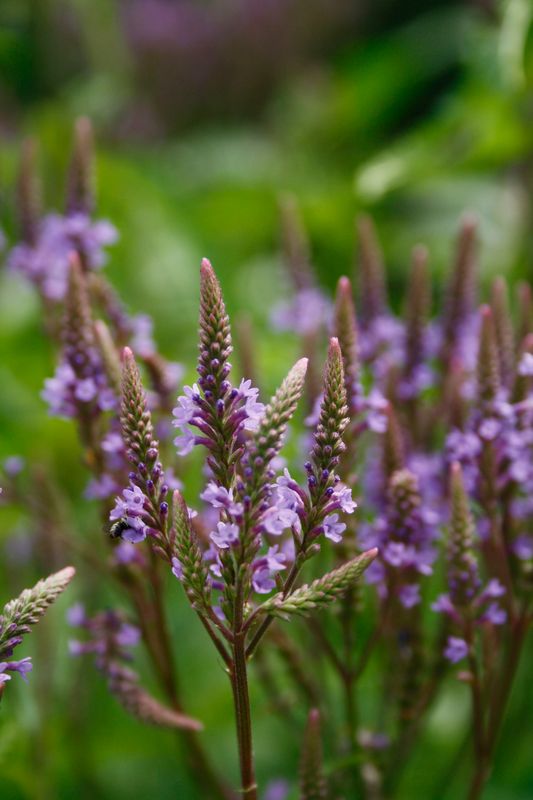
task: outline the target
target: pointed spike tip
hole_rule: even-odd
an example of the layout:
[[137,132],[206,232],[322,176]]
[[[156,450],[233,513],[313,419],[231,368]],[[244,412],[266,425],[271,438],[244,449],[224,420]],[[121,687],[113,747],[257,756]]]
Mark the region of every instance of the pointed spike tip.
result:
[[338,281],[337,290],[338,294],[346,295],[352,296],[352,287],[351,282],[349,278],[345,276],[341,276]]
[[309,723],[313,725],[317,725],[320,721],[320,712],[318,708],[313,708],[311,709],[310,709],[308,717]]

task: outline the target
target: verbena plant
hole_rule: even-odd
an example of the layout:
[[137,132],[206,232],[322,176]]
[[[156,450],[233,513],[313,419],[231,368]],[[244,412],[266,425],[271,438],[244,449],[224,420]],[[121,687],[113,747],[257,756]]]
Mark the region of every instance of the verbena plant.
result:
[[[174,475],[168,425],[179,369],[162,359],[149,336],[150,320],[131,317],[101,273],[103,248],[115,235],[109,224],[93,221],[89,123],[79,122],[65,215],[42,215],[37,206],[31,147],[26,148],[18,191],[24,241],[11,251],[10,265],[34,282],[42,298],[48,329],[60,346],[60,364],[43,392],[52,413],[75,420],[92,477],[87,496],[100,502],[113,550],[111,574],[131,597],[132,614],[110,611],[91,616],[79,605],[70,610],[70,621],[86,630],[89,638],[71,645],[75,653],[91,652],[123,707],[147,722],[180,729],[192,772],[209,797],[236,797],[214,769],[198,735],[200,724],[186,713],[167,629],[162,583],[165,570],[179,581],[226,669],[233,695],[241,776],[240,797],[257,798],[248,680],[251,663],[276,707],[282,705],[270,656],[281,658],[309,710],[300,771],[300,798],[391,797],[420,735],[425,716],[451,672],[471,693],[472,779],[464,794],[472,800],[480,796],[490,773],[497,740],[531,617],[533,446],[533,348],[531,290],[525,284],[518,289],[516,314],[511,314],[504,280],[494,282],[488,304],[477,308],[475,219],[465,217],[443,304],[433,317],[427,253],[416,247],[402,316],[388,306],[385,271],[371,221],[359,220],[358,316],[349,278],[340,278],[334,304],[319,289],[293,202],[284,202],[285,253],[295,295],[274,313],[275,325],[293,329],[302,339],[303,354],[266,406],[249,379],[232,381],[230,324],[218,280],[208,260],[201,263],[198,381],[183,389],[173,410],[174,444],[181,458],[197,447],[205,452],[205,486],[194,511],[183,498],[191,493]],[[280,457],[287,428],[307,385],[309,433],[301,439],[303,470],[291,464],[296,480]],[[130,665],[130,647],[143,638],[164,699],[149,694]],[[339,713],[324,684],[318,688],[305,660],[317,651],[338,680]],[[309,614],[308,623],[289,639],[274,620]],[[324,777],[319,727],[324,720],[329,755],[341,756]],[[361,703],[360,678],[372,669],[375,703]],[[317,380],[319,355],[326,329],[330,340],[322,380]],[[320,567],[320,577],[300,577],[310,559]],[[337,599],[335,615],[316,613]],[[138,363],[150,381],[145,390]]]

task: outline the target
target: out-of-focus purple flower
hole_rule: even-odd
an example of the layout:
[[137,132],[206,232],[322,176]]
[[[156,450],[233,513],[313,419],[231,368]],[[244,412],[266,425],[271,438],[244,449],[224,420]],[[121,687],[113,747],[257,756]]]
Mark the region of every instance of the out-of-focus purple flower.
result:
[[507,620],[507,614],[505,610],[501,608],[498,604],[493,602],[488,605],[478,621],[483,622],[489,622],[494,625],[503,625]]
[[518,368],[518,374],[522,376],[533,376],[533,353],[525,352],[522,356],[519,363]]
[[76,627],[83,626],[87,618],[85,607],[82,603],[78,602],[72,606],[67,610],[66,618],[69,625]]
[[469,649],[467,642],[463,639],[458,637],[448,636],[447,645],[444,651],[445,658],[454,664],[464,659],[468,655]]
[[400,602],[404,608],[411,608],[420,603],[421,600],[420,595],[420,584],[405,584],[399,589],[398,595]]
[[107,411],[113,409],[116,404],[116,398],[108,386],[107,379],[99,360],[95,355],[93,377],[78,378],[70,364],[65,361],[61,362],[56,369],[54,377],[46,379],[41,396],[49,406],[49,413],[53,416],[71,418],[77,416],[79,403],[88,405],[94,402],[95,406],[101,411]]
[[533,537],[524,534],[517,537],[513,543],[512,550],[516,557],[522,560],[528,560],[533,558]]
[[276,306],[271,315],[272,324],[279,331],[293,331],[298,334],[304,336],[311,334],[317,330],[329,328],[332,316],[332,303],[319,289],[312,287],[300,290],[291,300],[281,302]]
[[142,567],[146,562],[145,558],[141,551],[130,541],[120,541],[113,551],[113,562],[117,565],[127,565],[136,564]]
[[87,269],[97,270],[104,266],[107,257],[104,248],[115,243],[118,237],[116,229],[107,221],[92,221],[88,215],[80,213],[65,215],[50,214],[41,219],[35,244],[20,244],[13,248],[8,258],[8,267],[37,285],[46,299],[54,301],[63,301],[67,290],[70,254],[74,251],[80,254]]
[[131,335],[130,342],[130,346],[134,353],[142,358],[147,358],[153,355],[156,351],[155,344],[153,338],[153,319],[148,315],[144,314],[140,314],[130,318]]
[[23,470],[25,465],[25,461],[22,457],[18,456],[10,456],[4,460],[3,465],[4,470],[7,475],[12,478],[16,477]]
[[114,478],[106,473],[103,473],[100,477],[91,479],[87,485],[83,495],[88,499],[105,500],[115,495],[120,488]]
[[288,797],[290,786],[286,780],[282,779],[274,779],[268,783],[265,789],[263,800],[284,800]]

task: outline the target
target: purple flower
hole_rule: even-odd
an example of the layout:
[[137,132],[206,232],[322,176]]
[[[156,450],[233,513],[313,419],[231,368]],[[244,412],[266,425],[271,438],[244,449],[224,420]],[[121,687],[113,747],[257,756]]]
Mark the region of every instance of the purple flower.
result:
[[123,496],[125,500],[127,509],[130,514],[142,513],[146,499],[144,494],[140,487],[136,485],[132,485],[131,488],[125,489],[123,492]]
[[481,622],[488,622],[494,625],[503,625],[507,620],[507,614],[505,610],[500,607],[497,603],[492,602],[486,608],[479,620]]
[[318,288],[306,288],[301,290],[288,302],[284,301],[278,304],[271,315],[272,324],[276,329],[281,331],[290,330],[304,336],[314,332],[323,327],[329,327],[332,314],[332,304]]
[[120,488],[114,478],[104,472],[100,477],[91,479],[87,485],[83,495],[88,499],[105,500],[113,496]]
[[469,649],[467,642],[463,639],[458,637],[448,636],[447,645],[443,653],[446,659],[455,664],[462,660],[468,655]]
[[132,350],[142,358],[148,358],[156,353],[156,349],[153,338],[153,321],[149,315],[145,314],[139,314],[129,319],[131,332],[130,345]]
[[141,637],[140,630],[135,626],[124,622],[119,628],[115,636],[115,640],[118,645],[122,647],[132,647],[137,645]]
[[404,608],[411,608],[420,603],[421,599],[420,594],[420,584],[405,584],[399,589],[398,596],[400,601]]
[[200,397],[200,391],[198,385],[194,383],[193,387],[188,386],[184,386],[183,390],[184,394],[178,397],[178,405],[172,411],[174,418],[173,425],[180,428],[189,423],[198,412],[199,408],[197,402]]
[[172,572],[177,579],[181,580],[183,576],[183,569],[181,563],[177,557],[172,557]]
[[345,514],[352,514],[357,507],[357,503],[352,498],[352,492],[351,488],[343,484],[338,484],[332,495],[332,500]]
[[6,474],[7,475],[12,478],[16,477],[23,470],[25,465],[25,461],[22,457],[18,456],[9,456],[3,463],[3,467]]
[[187,427],[182,434],[175,437],[174,442],[178,455],[184,456],[190,453],[195,445],[197,440],[197,438],[191,430]]
[[217,530],[211,533],[210,538],[216,546],[222,549],[226,549],[239,541],[239,529],[237,525],[233,523],[225,523],[221,521],[217,523]]
[[346,528],[345,523],[339,522],[339,515],[335,513],[334,514],[330,514],[325,517],[322,523],[323,530],[325,537],[336,543],[340,542],[342,539],[342,534]]
[[242,503],[234,503],[233,493],[233,489],[227,489],[218,485],[212,480],[200,495],[203,500],[211,504],[215,508],[224,508],[231,514],[235,516],[242,514],[243,510]]
[[528,560],[533,558],[533,537],[525,535],[520,535],[513,541],[512,550],[516,557],[522,560]]
[[522,356],[518,366],[518,374],[522,376],[533,376],[533,354],[529,352],[525,352]]
[[279,546],[276,545],[269,548],[267,554],[255,560],[253,566],[252,584],[255,591],[261,594],[268,593],[277,586],[273,577],[276,573],[286,568],[286,555],[280,551]]
[[300,520],[297,513],[290,508],[274,506],[267,509],[261,519],[261,523],[265,531],[270,534],[276,536],[280,535],[289,528],[300,525]]
[[123,521],[129,526],[121,531],[121,538],[134,544],[144,540],[147,534],[147,527],[142,518],[144,510],[144,505],[147,499],[139,486],[131,484],[130,488],[124,490],[122,497],[115,498],[115,506],[110,512],[109,517],[111,521]]
[[78,627],[84,625],[87,619],[85,608],[83,604],[78,602],[69,608],[66,615],[68,624],[74,627]]
[[7,666],[7,662],[1,662],[0,665],[0,686],[11,679],[11,676],[7,675],[4,671],[5,667]]
[[12,671],[17,672],[22,678],[27,683],[27,674],[32,671],[33,667],[31,657],[27,657],[22,660],[4,663],[3,665],[0,665],[0,670],[2,667],[7,671]]
[[269,782],[265,789],[263,800],[285,800],[288,796],[290,788],[288,782],[283,779],[276,779]]
[[33,245],[21,244],[13,248],[8,258],[8,266],[39,287],[45,298],[56,302],[64,299],[67,290],[70,253],[77,251],[82,255],[86,267],[91,270],[98,270],[105,264],[106,256],[103,248],[114,243],[118,237],[115,228],[107,221],[92,222],[87,214],[75,213],[64,216],[57,214],[49,214],[42,219],[39,225],[37,240]]
[[238,390],[240,395],[245,401],[245,405],[244,409],[246,414],[246,418],[244,422],[244,429],[254,431],[258,429],[259,423],[264,413],[265,405],[257,401],[259,390],[251,386],[251,380],[242,380]]
[[486,441],[491,441],[495,439],[501,431],[501,423],[498,419],[492,418],[485,418],[480,424],[478,428],[478,433],[481,438]]
[[137,549],[131,541],[120,541],[118,545],[114,548],[113,555],[113,560],[115,564],[120,565],[137,564],[140,566],[145,566],[145,558],[138,548]]
[[365,399],[365,406],[367,410],[366,421],[369,429],[376,433],[383,434],[387,429],[388,421],[387,414],[388,402],[379,390],[374,388]]

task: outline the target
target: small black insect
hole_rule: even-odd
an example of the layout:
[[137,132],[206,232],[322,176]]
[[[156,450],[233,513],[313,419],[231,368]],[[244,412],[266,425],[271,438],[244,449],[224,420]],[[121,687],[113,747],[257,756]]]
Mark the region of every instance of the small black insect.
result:
[[122,538],[122,533],[130,527],[131,527],[125,518],[122,518],[113,523],[113,524],[109,530],[110,537],[114,539],[118,538]]

